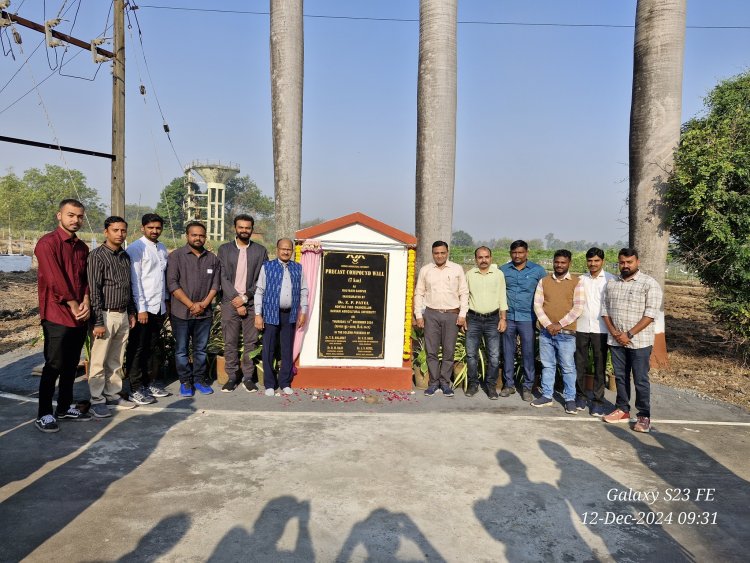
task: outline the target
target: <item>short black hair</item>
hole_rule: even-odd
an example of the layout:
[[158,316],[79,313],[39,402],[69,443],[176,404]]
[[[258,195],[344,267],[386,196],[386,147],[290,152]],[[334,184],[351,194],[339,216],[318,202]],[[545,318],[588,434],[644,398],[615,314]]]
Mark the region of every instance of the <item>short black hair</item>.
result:
[[199,221],[189,221],[185,226],[185,232],[187,235],[191,227],[198,227],[202,228],[207,233],[207,229],[205,224]]
[[443,246],[447,249],[449,248],[448,244],[446,242],[439,240],[432,243],[432,249]]
[[572,260],[572,255],[570,251],[566,249],[558,249],[560,250],[556,250],[553,256],[553,260],[559,257],[563,257],[570,261]]
[[632,257],[639,258],[638,253],[636,249],[631,247],[625,247],[620,250],[618,254],[618,258],[621,256],[628,257]]
[[475,249],[474,253],[475,259],[479,250],[486,250],[489,252],[490,256],[492,256],[492,252],[490,248],[486,246],[479,246],[479,247]]
[[127,221],[123,218],[119,216],[110,216],[105,219],[104,224],[104,228],[105,230],[109,228],[112,224],[119,223],[124,223],[128,228],[128,224]]
[[163,218],[159,215],[154,213],[148,213],[143,215],[141,220],[142,226],[146,225],[153,222],[159,222],[163,226],[164,222]]
[[68,205],[85,210],[85,206],[79,201],[75,199],[69,198],[68,199],[64,199],[60,202],[59,206],[59,210],[61,210],[64,206]]
[[238,221],[247,221],[251,222],[251,223],[254,228],[254,218],[248,214],[239,214],[234,217],[233,222],[233,226],[237,227],[236,226]]
[[522,247],[527,250],[528,250],[528,244],[523,240],[518,239],[520,240],[513,241],[510,246],[510,251],[512,251],[516,249],[517,248]]
[[594,257],[598,257],[603,260],[605,259],[605,254],[603,250],[597,247],[591,247],[586,253],[586,259],[590,259]]

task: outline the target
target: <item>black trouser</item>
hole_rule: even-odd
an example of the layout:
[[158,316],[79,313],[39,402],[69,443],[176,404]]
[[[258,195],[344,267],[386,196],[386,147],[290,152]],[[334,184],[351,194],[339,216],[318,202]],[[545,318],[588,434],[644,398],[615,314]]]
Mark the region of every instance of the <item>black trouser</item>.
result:
[[39,392],[38,417],[53,414],[52,403],[56,384],[59,377],[59,383],[57,412],[66,412],[72,403],[73,386],[82,349],[86,336],[86,327],[68,327],[44,320],[42,324],[44,340],[44,352],[45,362],[40,381]]
[[151,353],[151,344],[162,328],[164,320],[164,315],[148,313],[148,321],[145,325],[137,322],[129,333],[126,351],[126,371],[130,384],[131,392],[138,391],[141,387],[149,385],[152,380],[149,371],[149,364]]
[[[455,346],[459,328],[456,324],[458,313],[444,312],[430,308],[426,308],[423,314],[425,347],[427,354],[427,360],[429,375],[429,386],[434,387],[438,386],[450,388],[453,371]],[[442,361],[438,357],[438,351],[442,346]]]
[[[252,302],[247,304],[247,313],[244,317],[240,317],[231,302],[222,303],[222,329],[224,341],[225,370],[229,379],[237,383],[240,378],[240,369],[243,381],[252,381],[255,374],[255,365],[249,354],[257,348],[258,336],[258,331],[255,327],[255,314]],[[242,339],[242,360],[240,356],[240,335]]]
[[593,402],[601,404],[604,400],[606,363],[608,347],[607,346],[607,333],[590,333],[576,332],[576,344],[575,361],[577,373],[576,390],[577,397],[586,397],[585,378],[588,366],[589,345],[593,351],[594,371]]
[[266,389],[275,389],[277,385],[277,377],[273,369],[276,346],[279,342],[281,351],[281,364],[278,375],[278,387],[283,388],[291,386],[293,375],[293,351],[296,326],[296,319],[290,318],[290,312],[279,310],[279,325],[265,323],[263,342],[262,357],[264,373],[263,384]]

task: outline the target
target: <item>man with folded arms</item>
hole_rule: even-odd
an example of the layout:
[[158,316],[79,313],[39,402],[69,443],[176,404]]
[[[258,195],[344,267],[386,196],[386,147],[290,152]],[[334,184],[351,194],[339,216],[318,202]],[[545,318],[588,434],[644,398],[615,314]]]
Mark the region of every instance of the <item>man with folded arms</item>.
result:
[[129,245],[126,251],[131,258],[131,286],[137,312],[136,324],[130,331],[126,352],[127,364],[127,374],[131,389],[128,400],[137,404],[149,404],[155,402],[154,397],[165,397],[170,395],[161,386],[152,381],[149,372],[152,342],[158,335],[164,323],[167,311],[167,297],[165,277],[168,255],[166,247],[158,241],[163,229],[163,219],[157,214],[149,213],[142,216],[142,237]]
[[478,371],[478,353],[480,340],[484,338],[488,361],[485,371],[485,385],[488,398],[495,401],[498,397],[496,388],[498,376],[500,356],[500,334],[506,330],[507,299],[504,274],[492,262],[491,250],[484,245],[475,250],[475,259],[477,266],[471,269],[466,275],[469,292],[469,307],[466,319],[466,345],[468,386],[466,392],[466,397],[471,397],[477,393],[479,388]]
[[130,329],[135,326],[135,310],[131,289],[131,272],[130,257],[122,247],[127,235],[127,222],[120,216],[110,216],[104,222],[104,243],[91,252],[88,258],[87,271],[90,291],[93,326],[89,377],[88,381],[91,398],[91,411],[95,417],[102,418],[111,416],[107,405],[119,405],[122,400],[121,395],[125,352]]
[[540,330],[539,341],[539,352],[542,365],[542,395],[529,403],[534,407],[552,406],[556,369],[559,364],[562,373],[564,389],[565,412],[572,415],[577,414],[576,401],[576,372],[574,359],[576,347],[576,319],[581,315],[585,301],[584,287],[578,276],[568,272],[573,255],[565,249],[555,251],[553,259],[553,272],[538,282],[534,297],[534,308]]
[[[45,363],[41,375],[39,387],[38,417],[34,424],[41,432],[50,433],[59,432],[58,419],[86,421],[91,419],[91,415],[71,406],[75,376],[85,338],[90,310],[86,264],[89,248],[76,235],[83,223],[85,210],[83,204],[73,199],[66,199],[61,202],[57,213],[58,227],[40,238],[34,250],[38,263],[38,281],[39,311],[43,331]],[[59,378],[57,409],[54,416],[52,401]]]
[[649,379],[650,359],[655,334],[653,322],[663,306],[663,292],[657,281],[639,270],[640,262],[636,248],[622,248],[618,254],[619,277],[607,283],[601,314],[609,332],[608,340],[617,386],[616,409],[602,419],[608,423],[630,423],[631,372],[635,386],[637,416],[633,431],[647,433],[651,430],[650,409],[650,383]]
[[[417,327],[423,328],[429,375],[429,386],[424,392],[425,396],[433,396],[440,388],[445,397],[454,397],[454,392],[451,385],[456,340],[459,329],[465,326],[468,304],[469,290],[463,268],[459,265],[448,260],[449,253],[448,244],[443,241],[435,241],[432,245],[432,253],[433,263],[424,265],[419,272],[415,290],[414,305]],[[438,358],[438,352],[442,346],[442,362]]]

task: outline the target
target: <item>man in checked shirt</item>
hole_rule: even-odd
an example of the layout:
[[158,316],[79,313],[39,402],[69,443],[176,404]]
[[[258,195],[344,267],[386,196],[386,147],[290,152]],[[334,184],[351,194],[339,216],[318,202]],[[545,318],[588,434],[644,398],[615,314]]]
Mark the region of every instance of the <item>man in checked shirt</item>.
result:
[[651,432],[649,362],[654,340],[654,327],[653,322],[663,305],[663,292],[657,281],[639,270],[640,263],[636,249],[623,247],[617,256],[621,276],[607,283],[601,314],[609,332],[608,342],[615,374],[617,392],[616,409],[602,419],[608,423],[630,423],[631,372],[636,390],[637,419],[633,429],[637,432]]
[[127,222],[120,216],[110,216],[104,222],[105,242],[88,255],[87,270],[91,301],[93,327],[89,377],[88,381],[91,398],[91,412],[95,417],[102,418],[111,416],[107,405],[119,405],[122,401],[121,397],[124,359],[129,332],[135,325],[135,306],[131,290],[131,264],[129,256],[122,247],[127,235]]
[[[540,331],[539,338],[539,352],[542,365],[542,396],[529,403],[534,407],[552,406],[556,368],[559,364],[563,376],[564,390],[565,412],[573,415],[577,414],[576,393],[576,370],[574,358],[576,347],[576,320],[582,313],[585,301],[584,287],[579,277],[569,272],[572,255],[568,250],[556,250],[553,259],[553,272],[539,281],[534,296],[534,310],[537,317]],[[585,409],[585,402],[579,409]]]

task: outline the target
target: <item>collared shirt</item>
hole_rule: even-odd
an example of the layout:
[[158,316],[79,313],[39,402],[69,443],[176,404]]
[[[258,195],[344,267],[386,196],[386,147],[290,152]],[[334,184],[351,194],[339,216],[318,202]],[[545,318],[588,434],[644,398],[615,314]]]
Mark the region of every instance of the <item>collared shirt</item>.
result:
[[[283,276],[280,291],[279,308],[286,309],[292,307],[292,283],[287,264],[277,258],[276,260],[283,266]],[[266,288],[266,279],[265,268],[261,268],[256,287],[254,298],[255,315],[262,315],[262,301]],[[305,277],[303,272],[300,282],[301,283],[300,292],[300,309],[303,314],[307,314],[308,304],[308,289]]]
[[89,250],[86,244],[77,237],[59,227],[53,231],[46,234],[39,239],[34,251],[38,264],[38,282],[39,312],[41,319],[57,324],[70,327],[82,326],[86,321],[78,322],[66,302],[76,300],[80,305],[88,291],[88,283],[86,269]]
[[[583,310],[585,301],[585,294],[583,285],[580,278],[574,289],[572,308],[558,321],[562,328],[563,328],[575,321],[580,315]],[[539,280],[534,295],[534,311],[540,324],[545,328],[554,323],[548,317],[543,307],[544,303],[544,297],[543,280]],[[562,283],[562,280],[572,280],[571,272],[567,272],[560,280],[552,273],[549,277],[556,283]]]
[[427,264],[420,269],[415,290],[415,297],[414,301],[416,318],[421,320],[425,307],[441,310],[459,309],[459,317],[465,317],[468,310],[468,304],[469,290],[463,268],[454,262],[447,261],[441,269],[433,263]]
[[[638,270],[635,275],[626,281],[620,276],[607,282],[604,298],[602,302],[601,315],[609,317],[617,331],[626,332],[633,328],[644,316],[649,318],[656,319],[663,306],[663,293],[661,288],[654,278]],[[645,329],[633,336],[627,347],[637,349],[652,346],[654,341],[654,323],[652,322]],[[607,340],[610,346],[621,346],[610,333]]]
[[166,310],[166,302],[167,296],[165,275],[168,257],[168,252],[165,246],[159,242],[155,243],[144,236],[130,244],[126,250],[131,260],[131,285],[137,313],[148,312],[154,314],[164,314]]
[[121,248],[113,251],[107,244],[102,244],[89,253],[87,265],[87,271],[91,297],[91,317],[96,327],[104,326],[104,310],[115,309],[126,309],[129,314],[135,314],[135,308],[131,291],[131,269],[130,258],[127,252]]
[[584,285],[585,301],[583,312],[577,321],[577,331],[583,333],[607,334],[607,330],[606,325],[601,317],[601,306],[606,287],[607,282],[618,278],[614,274],[601,270],[598,276],[594,278],[589,271],[579,277]]
[[[193,303],[204,300],[211,290],[219,291],[220,283],[220,263],[218,257],[210,251],[204,249],[200,255],[195,255],[188,244],[173,251],[169,256],[167,267],[167,290],[172,295],[177,289],[181,289]],[[177,298],[171,300],[171,314],[180,319],[187,320],[208,318],[212,316],[212,303],[198,316],[192,315],[187,307]]]
[[546,271],[542,266],[527,260],[525,267],[519,270],[511,261],[499,266],[505,277],[508,306],[507,319],[515,321],[534,321],[533,301],[536,288],[539,281],[546,276]]
[[498,310],[503,311],[507,311],[508,307],[507,303],[505,277],[495,264],[490,264],[488,271],[486,273],[482,273],[479,267],[474,267],[466,273],[466,278],[469,289],[469,310],[482,314],[490,313]]

